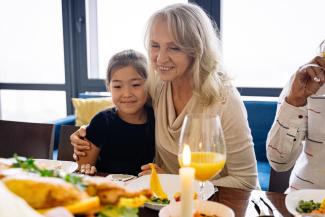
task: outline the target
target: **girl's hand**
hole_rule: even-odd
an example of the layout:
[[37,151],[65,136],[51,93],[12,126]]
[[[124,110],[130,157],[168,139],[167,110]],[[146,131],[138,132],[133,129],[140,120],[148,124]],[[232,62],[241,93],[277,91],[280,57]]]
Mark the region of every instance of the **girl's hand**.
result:
[[94,175],[97,171],[96,167],[89,164],[82,164],[80,167],[79,172],[83,174],[90,175]]
[[[137,175],[140,176],[151,174],[151,172],[150,165],[148,164],[146,164],[142,166],[141,167],[142,172],[141,172]],[[154,165],[157,172],[158,173],[165,173],[165,171],[155,164],[152,165]]]
[[85,150],[89,150],[91,146],[91,144],[83,138],[86,136],[86,126],[81,126],[77,131],[73,133],[70,137],[71,144],[72,144],[74,148],[74,152],[73,156],[74,160],[78,161],[78,156],[86,156]]
[[308,97],[316,93],[319,89],[325,82],[325,58],[317,56],[309,63],[299,68],[295,75],[293,82],[290,89],[289,94],[286,98],[287,102],[292,105],[298,107],[306,105]]

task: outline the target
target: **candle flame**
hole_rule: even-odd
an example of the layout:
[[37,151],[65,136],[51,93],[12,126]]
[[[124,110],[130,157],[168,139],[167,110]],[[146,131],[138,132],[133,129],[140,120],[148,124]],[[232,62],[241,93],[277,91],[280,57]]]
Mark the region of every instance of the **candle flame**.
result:
[[184,166],[189,166],[191,162],[191,151],[189,145],[185,144],[184,147],[182,155],[183,165]]

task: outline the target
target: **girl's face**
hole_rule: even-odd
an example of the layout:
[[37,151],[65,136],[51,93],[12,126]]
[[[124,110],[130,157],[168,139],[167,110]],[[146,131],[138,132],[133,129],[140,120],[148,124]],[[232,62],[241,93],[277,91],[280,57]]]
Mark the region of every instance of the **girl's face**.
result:
[[181,80],[189,76],[188,71],[192,63],[192,58],[182,51],[176,44],[172,36],[169,32],[167,24],[165,20],[159,18],[154,24],[151,29],[150,44],[150,51],[149,49],[152,64],[159,75],[161,80],[168,81],[174,81]]
[[112,73],[111,82],[110,80],[109,86],[112,96],[113,103],[115,104],[118,109],[119,116],[128,115],[135,115],[141,113],[144,106],[147,100],[147,92],[145,86],[145,79],[141,77],[134,67],[130,66],[127,66],[122,68],[118,69]]

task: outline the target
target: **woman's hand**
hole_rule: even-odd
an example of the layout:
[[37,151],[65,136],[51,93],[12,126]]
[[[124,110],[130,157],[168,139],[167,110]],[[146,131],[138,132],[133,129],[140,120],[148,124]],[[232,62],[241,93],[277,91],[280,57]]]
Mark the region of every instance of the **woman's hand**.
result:
[[[141,167],[142,172],[141,172],[137,175],[140,176],[151,174],[150,164],[146,164],[142,166]],[[165,173],[165,171],[155,164],[152,165],[154,165],[157,172],[158,173]]]
[[83,138],[86,136],[86,126],[81,126],[77,131],[73,133],[70,137],[71,144],[72,144],[74,148],[74,152],[73,156],[74,160],[78,161],[78,156],[86,156],[85,150],[89,150],[91,146],[91,144]]
[[96,167],[89,164],[82,164],[80,167],[79,172],[83,174],[90,175],[94,175],[97,171]]
[[317,56],[309,63],[299,68],[299,69],[296,73],[288,95],[286,98],[287,103],[292,105],[298,107],[306,105],[308,97],[316,93],[319,89],[325,82],[325,58]]

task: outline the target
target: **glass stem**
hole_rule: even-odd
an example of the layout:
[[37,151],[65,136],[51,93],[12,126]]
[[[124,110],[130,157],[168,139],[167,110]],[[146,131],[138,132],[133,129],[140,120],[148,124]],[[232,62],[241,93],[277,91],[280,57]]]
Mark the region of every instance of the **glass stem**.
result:
[[199,181],[199,198],[200,200],[204,200],[205,198],[204,197],[204,193],[203,188],[204,190],[205,181]]

